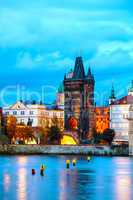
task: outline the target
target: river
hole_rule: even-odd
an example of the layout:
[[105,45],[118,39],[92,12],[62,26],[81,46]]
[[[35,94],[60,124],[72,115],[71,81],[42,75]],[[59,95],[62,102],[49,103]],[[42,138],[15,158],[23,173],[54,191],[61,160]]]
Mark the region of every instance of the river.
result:
[[[88,163],[86,156],[54,156],[39,155],[35,156],[0,156],[0,199],[3,200],[133,200],[133,159],[126,157],[93,157],[91,161]],[[71,160],[75,158],[78,162],[74,168],[71,164],[70,169],[66,169],[66,158]],[[47,167],[43,176],[40,175],[40,168],[41,164],[43,164]],[[36,173],[34,176],[30,173],[32,168],[36,169]]]

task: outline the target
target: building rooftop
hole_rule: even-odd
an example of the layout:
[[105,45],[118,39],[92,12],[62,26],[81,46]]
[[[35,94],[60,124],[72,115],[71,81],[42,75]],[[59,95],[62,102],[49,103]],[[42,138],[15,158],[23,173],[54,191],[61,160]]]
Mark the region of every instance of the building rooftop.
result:
[[133,96],[132,95],[129,95],[125,96],[115,101],[114,101],[113,105],[117,105],[126,104],[133,104]]

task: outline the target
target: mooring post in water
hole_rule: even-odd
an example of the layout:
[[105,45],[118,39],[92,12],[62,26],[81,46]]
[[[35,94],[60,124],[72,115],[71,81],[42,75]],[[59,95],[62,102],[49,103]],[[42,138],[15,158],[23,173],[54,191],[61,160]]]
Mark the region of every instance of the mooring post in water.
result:
[[35,175],[36,171],[35,173],[35,169],[32,169],[32,175]]
[[89,161],[90,163],[91,158],[89,155],[87,158],[88,163]]
[[70,167],[70,160],[66,160],[66,168],[69,169]]
[[44,176],[44,170],[47,168],[43,165],[41,165],[40,170],[40,175],[43,176]]
[[75,166],[76,166],[76,159],[73,159],[72,161],[72,165]]

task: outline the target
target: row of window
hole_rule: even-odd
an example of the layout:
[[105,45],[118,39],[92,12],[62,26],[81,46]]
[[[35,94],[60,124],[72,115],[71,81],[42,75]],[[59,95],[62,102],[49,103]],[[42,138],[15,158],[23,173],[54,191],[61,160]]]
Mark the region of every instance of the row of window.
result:
[[[17,115],[19,113],[17,111],[13,111],[12,115],[13,113],[13,115]],[[29,115],[34,115],[34,112],[33,111],[29,111]],[[25,115],[25,111],[21,111],[20,113],[21,115]],[[6,115],[7,115],[11,114],[9,113],[7,110]]]
[[[13,111],[12,114],[14,115],[18,115],[19,113],[17,111]],[[26,111],[20,111],[20,114],[23,115],[28,114],[24,112]],[[29,115],[34,115],[34,112],[33,111],[29,111]],[[58,117],[58,114],[57,113],[53,113],[54,118],[55,117]],[[62,113],[60,113],[60,117],[63,117],[65,115]],[[47,112],[46,111],[46,116],[49,116],[49,112]],[[11,114],[7,111],[6,114],[7,115]],[[45,113],[41,113],[41,114],[45,114]]]
[[[24,123],[26,121],[24,119],[20,119],[20,123]],[[29,120],[33,123],[35,121],[32,119]]]
[[130,126],[126,123],[112,123],[111,127],[112,125],[112,128],[128,128]]

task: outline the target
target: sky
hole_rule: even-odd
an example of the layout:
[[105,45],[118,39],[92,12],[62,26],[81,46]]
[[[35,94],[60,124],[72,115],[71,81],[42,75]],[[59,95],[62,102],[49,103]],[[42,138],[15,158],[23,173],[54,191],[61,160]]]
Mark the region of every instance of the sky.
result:
[[60,84],[64,77],[64,74],[74,67],[75,57],[82,56],[84,61],[85,71],[90,65],[96,82],[95,89],[97,104],[101,105],[106,104],[113,83],[115,88],[117,97],[125,95],[133,77],[133,0],[127,0],[63,0],[0,0],[0,104],[4,106],[14,102],[19,99],[41,99],[46,103],[51,103],[55,100],[55,95]]

